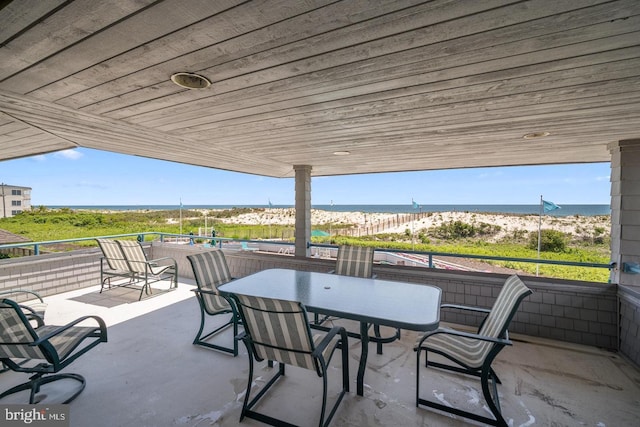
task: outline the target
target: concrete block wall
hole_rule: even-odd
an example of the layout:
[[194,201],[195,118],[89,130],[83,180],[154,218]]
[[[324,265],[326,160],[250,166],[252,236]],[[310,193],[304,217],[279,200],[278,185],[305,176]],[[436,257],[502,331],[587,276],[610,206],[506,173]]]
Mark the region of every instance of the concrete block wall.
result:
[[[612,349],[618,349],[617,310],[617,285],[537,278],[523,275],[523,280],[534,293],[523,301],[509,327],[510,332]],[[498,295],[504,282],[508,276],[500,274],[443,271],[419,268],[381,266],[374,269],[380,278],[436,285],[442,289],[442,303],[458,304],[490,308]],[[457,310],[445,310],[440,314],[443,321],[479,327],[482,316]]]
[[[535,292],[523,301],[509,328],[511,332],[616,350],[619,346],[617,285],[540,278],[525,276],[523,280]],[[373,268],[378,278],[439,286],[442,290],[442,302],[491,308],[507,276],[499,274],[460,272],[380,265]],[[237,278],[269,268],[289,268],[301,270],[326,272],[333,268],[335,263],[330,260],[290,257],[233,251],[225,253],[232,273]],[[479,326],[482,317],[466,312],[448,311],[442,313],[442,321],[474,326]]]
[[0,290],[7,289],[25,289],[37,292],[43,297],[100,284],[100,262],[101,252],[97,249],[86,250],[69,252],[0,260]]
[[640,290],[636,287],[631,287],[621,286],[619,291],[620,311],[620,352],[632,361],[638,366],[640,366]]
[[[534,293],[524,301],[510,325],[511,332],[623,351],[631,360],[638,361],[640,352],[638,348],[640,298],[635,287],[621,288],[619,293],[617,285],[528,277],[522,277]],[[44,296],[100,284],[100,252],[98,248],[67,253],[0,260],[0,289],[20,288],[34,290]],[[442,290],[442,302],[487,307],[491,307],[505,279],[506,275],[466,272],[457,272],[411,267],[376,265],[374,271],[378,278],[439,286]],[[233,276],[240,277],[268,268],[286,268],[324,272],[331,270],[336,263],[331,260],[224,250]],[[171,257],[177,260],[180,277],[193,279],[191,267],[186,258],[189,254],[211,249],[198,246],[164,244],[155,242],[147,249],[150,258]],[[443,321],[475,326],[479,324],[480,316],[445,311],[442,315]]]

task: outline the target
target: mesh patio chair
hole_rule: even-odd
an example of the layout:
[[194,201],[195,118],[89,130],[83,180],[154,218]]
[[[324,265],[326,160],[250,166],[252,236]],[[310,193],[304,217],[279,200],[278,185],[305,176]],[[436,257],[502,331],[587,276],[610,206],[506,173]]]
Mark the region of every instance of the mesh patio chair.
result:
[[[329,273],[337,274],[347,276],[367,278],[375,278],[376,276],[373,272],[374,248],[370,247],[340,245],[339,247],[336,262],[336,268]],[[386,337],[382,337],[379,325],[373,323],[374,332],[374,336],[369,336],[369,340],[377,344],[377,354],[383,354],[382,345],[400,339],[401,335],[400,329],[397,329],[393,335]],[[325,329],[319,325],[331,320],[336,320],[328,315],[321,319],[317,314],[314,314],[314,320],[313,327],[319,329]],[[358,339],[362,339],[359,333],[348,331],[348,336]]]
[[[107,341],[107,331],[103,320],[96,316],[85,316],[63,326],[47,325],[34,329],[20,306],[14,301],[3,298],[0,302],[0,361],[12,371],[32,374],[28,382],[17,385],[0,394],[0,399],[25,390],[30,390],[29,404],[36,404],[47,398],[47,392],[41,393],[41,386],[60,380],[67,379],[77,381],[77,386],[69,392],[69,396],[61,403],[69,403],[82,392],[86,383],[83,376],[72,373],[59,374],[58,372],[100,343]],[[79,326],[90,322],[91,326]]]
[[127,285],[132,284],[135,280],[135,275],[131,270],[120,247],[116,241],[111,239],[96,239],[97,242],[103,254],[100,265],[101,279],[100,277],[101,287],[100,294],[106,287],[110,289],[112,285],[111,281],[115,278],[123,278],[128,279]]
[[[233,279],[230,273],[224,254],[221,250],[211,250],[194,255],[187,256],[193,270],[198,289],[194,289],[199,304],[201,315],[200,327],[192,344],[194,344],[230,353],[237,357],[238,351],[238,342],[235,338],[238,333],[239,318],[233,301],[218,292],[217,287],[229,282]],[[233,347],[225,347],[207,341],[229,327],[233,326]],[[222,315],[231,314],[227,322],[204,334],[205,325],[208,317]]]
[[370,247],[350,246],[342,245],[339,246],[336,261],[336,268],[331,272],[336,274],[355,277],[370,278],[376,278],[373,272],[374,248]]
[[0,298],[5,298],[13,300],[19,303],[19,304],[26,316],[34,327],[37,328],[44,325],[44,320],[47,304],[41,296],[36,292],[30,290],[18,289],[8,289],[6,290],[0,291]]
[[116,240],[117,243],[121,250],[129,270],[135,281],[141,283],[140,294],[139,300],[142,299],[143,294],[151,295],[152,291],[151,284],[158,281],[170,279],[171,283],[169,290],[177,288],[177,282],[178,274],[177,263],[174,258],[166,257],[156,259],[148,260],[143,248],[140,242],[131,240]]
[[[253,410],[256,404],[277,380],[285,374],[285,368],[287,364],[315,371],[318,376],[322,378],[323,384],[322,406],[318,426],[328,426],[349,387],[347,335],[343,327],[334,327],[328,333],[312,336],[305,308],[301,303],[297,302],[238,295],[233,296],[244,324],[245,332],[238,337],[244,342],[249,353],[249,375],[247,389],[243,403],[240,421],[247,417],[275,426],[292,425],[273,417]],[[336,348],[340,348],[342,355],[342,389],[325,421],[328,385],[327,376],[328,366]],[[251,389],[253,384],[254,359],[259,362],[267,359],[271,365],[273,361],[278,362],[278,370],[260,391],[250,400]]]
[[[47,306],[42,297],[37,293],[33,291],[20,289],[8,289],[6,290],[0,291],[0,298],[5,298],[13,300],[17,302],[32,326],[36,329],[44,325],[44,318]],[[0,369],[0,374],[9,370],[3,363]]]
[[[423,405],[449,413],[491,425],[498,426],[508,426],[501,412],[497,387],[501,382],[491,366],[492,362],[504,347],[512,344],[508,337],[507,329],[522,300],[533,292],[517,276],[513,275],[507,279],[491,309],[447,304],[442,305],[442,309],[454,309],[472,311],[487,314],[476,333],[469,333],[447,328],[441,328],[424,334],[417,342],[414,349],[417,353],[416,406]],[[420,397],[420,353],[425,350],[425,366],[438,368],[474,376],[480,377],[483,395],[494,418],[484,416],[424,399]],[[454,363],[452,364],[429,361],[428,352],[439,354]]]

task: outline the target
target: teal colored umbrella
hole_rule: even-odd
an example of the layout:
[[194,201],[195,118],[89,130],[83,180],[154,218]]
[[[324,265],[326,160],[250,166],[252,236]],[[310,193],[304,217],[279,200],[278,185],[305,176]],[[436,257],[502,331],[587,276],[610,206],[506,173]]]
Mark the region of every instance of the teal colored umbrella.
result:
[[330,235],[330,234],[324,231],[320,230],[312,230],[311,235],[313,237],[325,237]]

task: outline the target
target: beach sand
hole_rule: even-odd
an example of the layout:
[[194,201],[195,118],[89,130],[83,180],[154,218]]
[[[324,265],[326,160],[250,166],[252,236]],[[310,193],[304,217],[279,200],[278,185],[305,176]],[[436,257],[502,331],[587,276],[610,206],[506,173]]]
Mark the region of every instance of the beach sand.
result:
[[[371,234],[390,233],[404,233],[407,229],[412,230],[416,233],[423,229],[427,229],[451,222],[460,221],[464,223],[478,225],[482,223],[499,226],[502,230],[493,237],[497,239],[518,232],[529,232],[538,230],[540,219],[539,215],[530,215],[464,212],[445,212],[423,213],[413,216],[406,214],[347,212],[328,211],[312,209],[311,214],[312,227],[318,225],[347,225],[351,224],[356,228],[370,228]],[[591,237],[599,235],[609,235],[611,228],[611,221],[609,215],[593,216],[575,216],[559,217],[542,215],[541,229],[551,229],[574,235]],[[258,212],[246,213],[230,218],[218,219],[225,223],[256,225],[295,225],[295,208],[273,208]],[[404,219],[397,224],[391,224],[399,219]]]

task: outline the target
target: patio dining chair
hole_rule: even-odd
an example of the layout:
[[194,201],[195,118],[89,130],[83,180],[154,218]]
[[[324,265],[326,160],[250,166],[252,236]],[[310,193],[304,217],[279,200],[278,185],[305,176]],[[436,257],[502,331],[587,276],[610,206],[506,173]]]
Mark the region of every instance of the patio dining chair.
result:
[[[376,276],[373,272],[374,248],[368,247],[341,245],[338,249],[335,269],[329,272],[332,273],[347,276],[367,278],[375,278]],[[383,354],[382,345],[400,339],[401,335],[400,329],[396,329],[394,334],[386,337],[382,337],[380,326],[373,323],[374,335],[369,336],[369,340],[377,344],[377,354]],[[314,313],[314,320],[313,327],[323,330],[322,324],[328,321],[336,319],[329,316],[320,319],[318,315]],[[348,331],[348,335],[353,338],[361,339],[360,333]]]
[[[240,295],[231,295],[236,302],[245,330],[238,338],[244,342],[249,353],[249,377],[241,414],[240,421],[247,417],[275,426],[289,426],[292,425],[269,415],[256,412],[253,408],[278,379],[284,376],[286,364],[314,371],[322,380],[323,385],[322,404],[318,426],[325,426],[329,424],[345,394],[349,389],[349,362],[346,330],[342,327],[335,326],[326,334],[312,335],[304,305],[298,302]],[[325,417],[327,404],[328,384],[327,374],[330,361],[337,348],[340,348],[342,356],[342,388],[329,414]],[[256,395],[251,399],[254,369],[254,359],[259,362],[267,359],[271,367],[274,361],[279,365],[277,371]]]
[[102,342],[107,342],[107,332],[105,324],[102,319],[96,316],[85,316],[63,326],[43,325],[35,330],[19,304],[7,298],[0,300],[0,361],[12,371],[31,374],[29,381],[10,388],[0,394],[0,400],[10,395],[29,390],[29,404],[38,404],[47,398],[47,392],[40,390],[42,386],[60,380],[69,379],[77,382],[76,387],[66,393],[67,397],[61,403],[68,403],[77,397],[85,387],[85,379],[81,375],[73,373],[57,373],[78,358]]
[[[200,308],[201,320],[199,329],[194,339],[193,344],[215,349],[221,351],[230,353],[237,357],[238,351],[238,342],[235,338],[238,333],[239,318],[233,301],[229,298],[220,294],[217,287],[233,280],[223,251],[219,250],[211,250],[197,254],[186,256],[192,267],[197,287],[194,291]],[[209,342],[212,337],[229,327],[233,327],[233,347],[227,347]],[[204,332],[208,317],[230,314],[230,318],[223,324],[216,327],[210,332]]]
[[151,284],[160,281],[169,279],[171,282],[169,290],[177,288],[178,271],[176,259],[165,257],[149,260],[140,242],[131,240],[116,240],[117,243],[121,250],[129,270],[136,282],[141,282],[139,301],[144,294],[151,295],[152,291]]
[[[440,308],[470,311],[481,313],[485,317],[476,333],[469,333],[448,328],[442,328],[425,333],[417,342],[414,349],[417,353],[416,406],[424,405],[442,411],[494,426],[507,426],[500,407],[497,385],[501,383],[491,365],[498,354],[504,347],[512,344],[508,336],[508,327],[522,300],[533,292],[514,274],[507,279],[491,309],[447,304],[443,304]],[[479,377],[484,398],[494,418],[488,417],[425,399],[420,396],[420,354],[425,350],[425,366],[437,368]],[[442,363],[429,360],[429,352],[443,356],[454,364]]]

